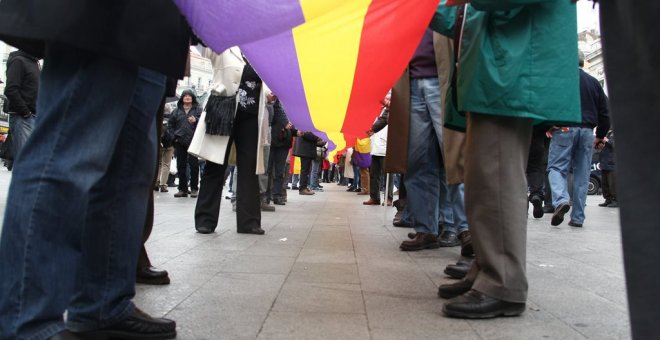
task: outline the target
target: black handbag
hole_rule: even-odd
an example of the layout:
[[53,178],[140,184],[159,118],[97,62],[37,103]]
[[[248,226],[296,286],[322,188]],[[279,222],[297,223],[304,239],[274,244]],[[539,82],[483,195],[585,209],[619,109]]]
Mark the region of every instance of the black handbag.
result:
[[206,134],[212,135],[229,136],[232,134],[233,124],[236,107],[236,96],[210,96],[205,109],[206,113],[205,121],[206,125]]

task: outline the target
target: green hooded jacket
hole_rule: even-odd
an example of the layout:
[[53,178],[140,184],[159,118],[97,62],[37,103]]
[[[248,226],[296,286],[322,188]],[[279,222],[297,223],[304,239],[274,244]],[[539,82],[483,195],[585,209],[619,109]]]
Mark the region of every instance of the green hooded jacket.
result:
[[[563,125],[581,122],[579,87],[576,6],[568,0],[472,0],[467,8],[460,47],[456,89],[452,86],[448,89],[445,126],[460,130],[465,130],[465,112],[471,112],[511,117],[530,118],[536,123]],[[453,39],[457,7],[447,7],[443,0],[437,9],[430,28]]]

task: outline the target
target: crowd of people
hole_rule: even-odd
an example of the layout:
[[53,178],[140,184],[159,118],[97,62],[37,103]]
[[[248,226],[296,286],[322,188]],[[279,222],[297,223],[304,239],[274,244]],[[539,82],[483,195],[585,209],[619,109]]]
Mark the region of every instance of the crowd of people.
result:
[[[362,137],[332,160],[327,159],[326,142],[311,131],[300,131],[288,120],[285,107],[236,46],[218,54],[199,42],[173,2],[129,4],[123,0],[92,5],[74,0],[56,10],[41,0],[5,0],[0,3],[0,39],[18,47],[7,72],[7,98],[15,157],[0,245],[0,339],[175,338],[176,321],[149,316],[134,305],[135,283],[169,284],[168,272],[152,267],[144,245],[153,227],[154,191],[168,192],[170,161],[176,157],[178,181],[176,198],[196,197],[195,211],[190,213],[197,233],[210,234],[218,227],[223,188],[230,178],[238,233],[262,235],[261,212],[286,204],[288,183],[305,197],[324,191],[321,183],[335,182],[360,195],[369,196],[364,206],[393,205],[397,211],[392,225],[414,229],[399,246],[402,252],[461,246],[461,257],[444,272],[460,281],[438,287],[445,315],[460,318],[487,318],[522,315],[526,308],[528,285],[525,267],[527,213],[530,203],[534,219],[552,212],[551,224],[558,227],[570,211],[569,227],[580,228],[585,225],[584,209],[593,149],[601,151],[604,207],[615,207],[631,198],[630,192],[615,190],[614,138],[609,119],[609,103],[599,82],[579,68],[575,6],[572,1],[507,1],[473,0],[470,4],[451,7],[440,5],[401,77],[382,101],[382,112]],[[201,102],[194,92],[183,92],[164,125],[165,98],[175,94],[176,81],[185,75],[190,45],[212,61],[213,79],[211,95]],[[640,312],[650,310],[647,303],[631,292],[633,334],[652,334],[655,330]],[[629,148],[630,126],[618,126],[618,153]],[[636,220],[624,211],[624,250],[637,259],[626,237],[625,223]],[[624,164],[626,176],[619,176],[618,189],[636,186]],[[84,16],[65,16],[66,8],[83,8]],[[606,11],[615,26],[618,16]],[[43,71],[36,60],[44,59]]]

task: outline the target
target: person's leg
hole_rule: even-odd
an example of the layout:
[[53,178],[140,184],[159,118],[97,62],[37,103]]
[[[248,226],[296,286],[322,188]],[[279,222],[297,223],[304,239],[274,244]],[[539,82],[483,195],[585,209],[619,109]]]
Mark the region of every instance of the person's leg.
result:
[[[657,74],[660,58],[660,45],[656,44],[660,37],[656,16],[660,11],[660,1],[600,1],[601,29],[611,112],[617,139],[616,161],[617,191],[616,195],[620,206],[621,231],[629,313],[633,339],[660,339],[660,310],[657,303],[660,299],[660,273],[656,270],[660,265],[660,229],[657,224],[660,219],[660,198],[657,191],[660,186],[658,171],[660,167],[660,141],[656,138],[660,117],[657,113],[660,106],[660,87]],[[632,53],[620,53],[623,51],[635,51]]]
[[594,140],[593,129],[585,128],[578,128],[576,143],[574,147],[574,161],[573,159],[574,175],[573,192],[572,199],[573,203],[571,211],[571,222],[580,225],[584,223],[585,218],[584,209],[585,209],[591,166],[593,143]]
[[525,273],[526,252],[527,202],[527,188],[525,173],[532,129],[532,120],[474,114],[468,114],[468,123],[465,168],[465,204],[476,257],[476,267],[468,273],[467,279],[474,283],[472,288],[491,297],[509,302],[524,303],[527,297],[527,281]]
[[616,185],[616,172],[614,171],[609,171],[607,174],[608,184],[612,202],[613,203],[618,207],[618,203]]
[[[372,156],[372,161],[370,169],[370,188],[380,188],[380,180],[383,170],[384,156]],[[370,197],[372,201],[376,202],[380,202],[380,194],[378,190],[370,190]]]
[[[193,194],[199,190],[199,182],[200,166],[198,158],[195,156],[188,154],[188,162],[190,169],[190,188],[193,193]],[[187,153],[187,148],[186,151]]]
[[188,154],[187,150],[188,146],[177,144],[175,146],[175,153],[177,160],[177,174],[179,181],[178,185],[178,189],[179,193],[188,194]]
[[196,230],[201,233],[211,233],[217,228],[219,216],[219,212],[222,198],[221,195],[225,180],[224,177],[227,167],[227,162],[225,158],[225,164],[222,165],[207,161],[204,173],[202,174],[199,195],[197,199],[194,216]]
[[610,190],[610,185],[608,175],[611,172],[606,170],[601,170],[601,181],[602,195],[605,200],[604,204],[599,204],[599,206],[606,206],[612,199],[612,194]]
[[256,174],[256,162],[258,143],[258,121],[256,116],[252,116],[244,115],[243,117],[238,116],[234,124],[234,136],[236,145],[237,165],[238,174],[237,179],[238,184],[237,189],[240,193],[237,198],[237,231],[244,231],[261,230],[261,209],[258,176]]
[[135,307],[131,301],[135,294],[135,269],[141,241],[142,229],[134,227],[145,222],[148,197],[155,173],[156,147],[155,115],[165,90],[165,76],[156,72],[140,68],[138,72],[138,80],[135,91],[130,101],[131,106],[119,133],[107,172],[90,190],[90,199],[82,235],[82,258],[77,291],[72,300],[68,309],[67,327],[76,331],[87,331],[108,326],[125,318],[134,312]]
[[570,201],[568,190],[568,176],[569,170],[572,165],[573,146],[576,129],[570,127],[568,131],[557,130],[553,133],[550,145],[548,157],[548,177],[552,194],[552,199],[553,205],[556,209],[560,204],[568,204]]
[[273,199],[275,202],[282,203],[283,197],[283,191],[285,192],[286,188],[285,177],[286,163],[285,163],[288,153],[288,149],[280,147],[271,149],[271,161],[273,165]]
[[[370,185],[369,168],[361,168],[360,170],[360,174],[361,192],[364,193],[368,194],[371,190]],[[377,187],[373,189],[376,193],[379,193],[379,188]]]
[[310,169],[312,164],[312,160],[311,158],[301,157],[300,160],[301,164],[301,168],[300,175],[299,174],[300,181],[298,187],[299,191],[303,191],[304,189],[308,189],[309,182],[310,176]]
[[9,115],[9,128],[12,134],[10,148],[11,153],[16,161],[19,156],[20,152],[31,134],[34,126],[35,120],[35,116],[31,115],[27,117],[24,117],[18,114]]
[[440,188],[440,146],[429,110],[429,106],[436,105],[440,107],[439,89],[438,95],[429,103],[424,91],[428,90],[423,81],[414,78],[411,82],[411,100],[410,125],[408,151],[407,173],[405,177],[405,185],[407,189],[415,193],[407,197],[407,208],[415,224],[415,231],[434,235],[438,234],[439,211],[438,207]]
[[167,191],[167,185],[169,176],[172,157],[174,153],[174,147],[162,148],[161,161],[160,177],[159,181],[161,188],[161,192],[167,192],[163,190],[162,191],[163,187]]
[[[270,199],[267,194],[268,192],[268,180],[269,178],[267,173],[257,175],[260,195],[260,201],[268,204],[270,203]],[[263,154],[263,158],[264,164],[269,165],[270,147],[271,146],[267,145],[262,146]]]
[[[74,283],[79,283],[78,297],[84,296],[87,291],[96,289],[104,297],[86,299],[69,307],[68,319],[75,320],[79,310],[98,310],[86,325],[93,327],[114,322],[126,316],[134,307],[130,301],[133,294],[136,264],[142,228],[146,215],[147,197],[155,170],[154,115],[164,90],[164,78],[146,81],[141,73],[140,90],[136,92],[137,68],[109,58],[103,58],[69,46],[52,44],[48,48],[37,107],[40,114],[35,130],[39,137],[29,139],[24,149],[33,156],[19,162],[11,187],[22,191],[18,197],[10,191],[3,232],[0,261],[12,258],[12,267],[3,262],[0,268],[3,291],[0,300],[2,318],[2,338],[47,338],[63,328],[62,314],[76,288]],[[69,105],[81,97],[94,98],[93,105]],[[29,250],[8,256],[13,251],[6,246],[9,241],[14,249],[25,246]],[[108,220],[90,218],[103,210]],[[103,86],[98,86],[98,79],[114,79]],[[92,269],[89,264],[95,261],[102,262]],[[18,291],[15,287],[18,282],[24,287]],[[98,107],[103,108],[104,114],[98,115]],[[67,199],[61,200],[62,193],[66,193]],[[5,270],[17,271],[13,275]],[[103,286],[95,286],[102,280]]]
[[[105,175],[112,161],[108,155],[113,153],[124,120],[127,116],[135,87],[137,70],[112,59],[101,58],[67,46],[49,46],[41,78],[41,89],[37,104],[39,115],[34,128],[35,135],[26,142],[23,152],[31,156],[16,159],[6,205],[0,248],[0,339],[47,338],[64,329],[62,315],[73,293],[80,261],[81,234],[86,231],[85,216],[89,206],[91,190]],[[140,227],[145,222],[142,214],[142,220],[129,226],[138,234],[132,242],[135,252],[130,254],[137,260]],[[146,208],[148,187],[144,186],[140,206]],[[112,83],[99,86],[98,79],[113,79]],[[79,102],[79,98],[94,98],[93,105],[86,105],[91,102]],[[128,275],[129,280],[136,273],[134,264]],[[98,115],[100,107],[105,114]],[[75,101],[80,105],[69,105]]]
[[531,140],[529,155],[526,171],[530,194],[529,193],[530,200],[535,197],[538,197],[542,203],[544,198],[543,185],[546,169],[544,165],[544,158],[545,150],[544,143],[546,138],[545,133],[547,129],[543,126],[538,126],[534,128]]
[[318,189],[319,187],[319,181],[318,176],[319,172],[320,162],[318,159],[313,159],[312,162],[309,185],[310,189]]

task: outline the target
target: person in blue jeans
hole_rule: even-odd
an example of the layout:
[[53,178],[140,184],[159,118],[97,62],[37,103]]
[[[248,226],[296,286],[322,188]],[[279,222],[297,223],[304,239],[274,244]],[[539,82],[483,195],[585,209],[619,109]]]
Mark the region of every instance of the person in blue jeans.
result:
[[[134,305],[136,268],[146,216],[148,197],[156,167],[156,115],[165,91],[166,74],[178,78],[183,77],[190,39],[190,30],[172,2],[146,4],[117,0],[111,4],[68,1],[68,5],[81,10],[67,17],[70,7],[45,6],[39,0],[3,0],[0,4],[0,38],[44,57],[35,126],[21,153],[31,157],[17,157],[8,194],[0,243],[0,339],[138,339],[147,338],[170,339],[176,336],[175,321],[149,316]],[[136,49],[133,44],[150,48]],[[68,18],[62,27],[62,17]]]
[[[610,127],[607,98],[599,82],[581,69],[584,63],[584,56],[581,52],[579,56],[580,91],[581,101],[582,123],[576,126],[560,127],[552,127],[547,134],[551,138],[548,159],[548,177],[552,194],[553,205],[555,210],[550,223],[555,227],[563,222],[565,214],[571,209],[569,226],[576,227],[582,227],[585,219],[584,207],[585,207],[591,167],[592,153],[593,147],[602,148],[604,139]],[[574,176],[572,196],[569,197],[567,179],[571,169]],[[596,128],[596,134],[594,138],[594,128]],[[572,199],[573,206],[569,205]]]

